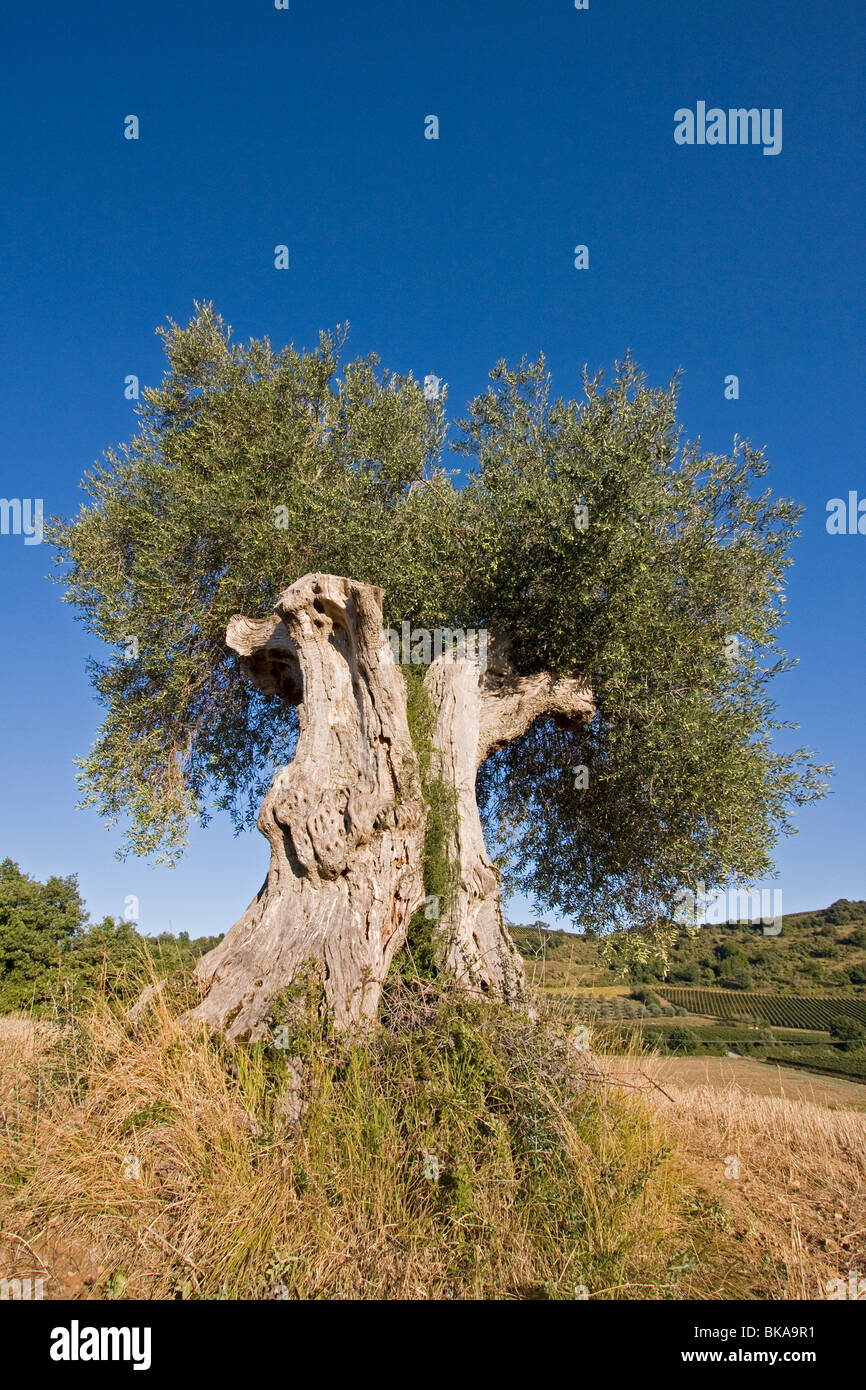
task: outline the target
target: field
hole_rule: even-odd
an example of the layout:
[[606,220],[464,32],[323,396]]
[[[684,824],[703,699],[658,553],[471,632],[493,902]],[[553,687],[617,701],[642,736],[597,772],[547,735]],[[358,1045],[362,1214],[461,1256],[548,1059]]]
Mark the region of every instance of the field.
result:
[[866,1264],[866,1086],[738,1058],[661,1058],[653,1055],[636,1067],[634,1059],[623,1058],[616,1064],[624,1083],[656,1083],[646,1096],[677,1148],[703,1176],[708,1191],[717,1195],[723,1220],[758,1296],[771,1299],[809,1299],[826,1297],[832,1281]]
[[841,1017],[850,1017],[866,1025],[866,999],[854,997],[800,997],[738,991],[732,992],[674,987],[659,985],[656,990],[666,999],[689,1012],[728,1020],[749,1015],[772,1026],[820,1031],[828,1031]]
[[[17,1278],[44,1274],[52,1297],[89,1298],[308,1298],[569,1298],[580,1285],[597,1297],[728,1299],[818,1299],[852,1268],[866,1269],[866,1110],[866,1048],[829,1032],[844,1014],[866,1023],[866,993],[855,982],[865,951],[849,909],[816,913],[813,925],[785,919],[789,937],[776,940],[721,928],[681,944],[673,984],[605,957],[597,940],[534,928],[516,929],[542,1017],[539,1025],[480,1001],[468,1005],[392,978],[380,1034],[349,1052],[309,1020],[296,1035],[310,1082],[299,1090],[291,1068],[265,1048],[229,1046],[181,1027],[188,963],[166,959],[167,987],[145,1019],[129,1029],[117,984],[81,1005],[69,990],[51,1014],[0,1018],[0,1266]],[[730,988],[729,968],[732,942],[747,953],[753,987]],[[852,978],[850,987],[821,975],[831,969]],[[439,1175],[434,1183],[423,1166],[432,1155]]]
[[[866,1112],[866,1086],[841,1078],[816,1075],[805,1070],[797,1070],[740,1057],[662,1057],[655,1055],[641,1061],[640,1070],[670,1091],[672,1087],[683,1091],[709,1087],[716,1091],[732,1091],[756,1096],[807,1102],[814,1105]],[[634,1059],[633,1058],[605,1059],[605,1064],[626,1075],[635,1069]]]
[[524,927],[515,933],[525,955],[529,980],[560,1016],[592,1027],[597,1046],[609,1055],[639,1047],[678,1057],[723,1057],[728,1053],[789,1067],[791,1076],[806,1068],[862,1082],[866,1077],[866,1047],[838,1041],[832,1031],[845,1018],[866,1027],[866,995],[858,981],[866,981],[863,954],[866,931],[865,904],[840,902],[825,910],[786,918],[781,938],[757,936],[752,927],[702,929],[699,937],[685,937],[672,948],[667,968],[647,970],[645,964],[621,972],[616,984],[615,949],[604,967],[604,947],[596,940]]
[[8,1279],[44,1276],[50,1299],[574,1299],[577,1287],[597,1298],[705,1298],[761,1296],[765,1286],[758,1268],[750,1281],[739,1248],[713,1224],[694,1223],[704,1190],[675,1160],[668,1137],[634,1088],[608,1084],[595,1061],[576,1050],[567,1030],[479,1001],[462,1001],[393,979],[388,982],[381,1032],[362,1041],[336,1038],[313,1016],[296,1024],[292,1040],[307,1070],[300,1087],[296,1070],[269,1045],[232,1045],[179,1022],[190,995],[163,991],[134,1027],[105,1000],[54,1024],[18,1017],[0,1022],[0,1269]]

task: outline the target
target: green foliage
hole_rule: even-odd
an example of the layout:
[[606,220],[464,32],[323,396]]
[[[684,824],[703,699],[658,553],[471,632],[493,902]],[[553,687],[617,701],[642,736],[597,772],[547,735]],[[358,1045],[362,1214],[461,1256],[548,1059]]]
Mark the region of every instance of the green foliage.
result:
[[[800,754],[774,755],[767,739],[777,725],[765,685],[789,664],[774,642],[782,611],[782,581],[797,515],[794,505],[753,490],[768,468],[761,454],[739,441],[726,459],[704,455],[682,439],[676,421],[676,381],[667,390],[653,391],[629,358],[606,389],[600,377],[585,380],[586,402],[551,402],[543,361],[495,369],[493,390],[471,406],[464,448],[481,463],[470,492],[498,538],[494,565],[487,568],[486,621],[511,633],[525,666],[578,669],[589,674],[599,702],[599,718],[577,733],[541,723],[490,761],[480,778],[488,809],[521,868],[509,881],[584,921],[652,923],[689,862],[697,879],[719,884],[735,862],[744,878],[766,873],[774,828],[791,829],[785,805],[809,800],[818,792],[819,773]],[[566,515],[581,500],[590,508],[590,527],[575,534]],[[576,790],[571,770],[578,763],[589,768],[589,787]],[[725,655],[731,634],[742,639],[734,660]]]
[[749,991],[752,987],[752,976],[747,967],[725,962],[722,967],[719,974],[719,984],[726,988]]
[[831,905],[824,915],[827,923],[832,926],[838,926],[852,923],[862,925],[864,917],[864,903],[860,901],[853,901],[845,899],[839,899]]
[[535,961],[548,958],[561,951],[564,946],[574,944],[574,937],[562,931],[551,930],[540,921],[532,925],[517,925],[509,924],[509,932],[518,949],[526,959]]
[[701,970],[699,964],[692,960],[671,966],[669,976],[672,981],[687,984],[697,984],[701,977]]
[[720,962],[718,969],[718,983],[726,988],[747,990],[752,987],[752,978],[749,966],[749,960],[741,946],[737,943],[725,942],[716,948],[716,955]]
[[22,873],[17,865],[7,858],[0,863],[0,1013],[46,1003],[86,919],[86,909],[78,891],[75,875],[62,878],[51,876],[44,885]]
[[661,1007],[661,1000],[657,994],[652,990],[641,986],[632,990],[632,997],[647,1006],[653,1005]]
[[[850,923],[866,922],[866,903],[850,903],[840,915],[836,905],[817,911],[784,916],[779,934],[767,937],[760,924],[750,922],[705,924],[696,931],[682,931],[668,949],[666,980],[675,985],[723,984],[730,988],[795,993],[818,986],[835,989],[866,984],[866,934],[860,940],[857,927],[851,932]],[[829,970],[823,961],[839,962],[839,970]]]
[[90,923],[74,877],[51,877],[43,884],[27,876],[8,858],[0,864],[0,1014],[16,1010],[33,1010],[37,1015],[46,1012],[57,995],[69,991],[79,1001],[107,992],[117,999],[130,1001],[152,980],[188,972],[200,955],[217,943],[220,937],[190,939],[186,932],[175,938],[168,933],[152,938],[141,936],[130,923],[106,917],[101,923]]
[[[605,936],[585,932],[547,931],[537,926],[511,926],[511,935],[528,962],[536,984],[571,993],[593,986],[610,986],[612,976],[638,986],[649,985],[663,993],[686,986],[718,986],[723,962],[746,963],[756,991],[776,995],[802,995],[820,985],[822,994],[860,996],[866,979],[866,948],[858,945],[848,923],[827,927],[828,909],[785,916],[779,935],[765,936],[760,924],[750,922],[706,924],[695,930],[681,929],[668,939],[638,931],[616,931]],[[811,956],[817,942],[827,943],[826,929],[839,947],[840,968],[825,980],[826,970]],[[866,902],[851,905],[858,921],[866,921]],[[729,1012],[743,1013],[743,1004],[728,1000]],[[666,962],[657,954],[660,945],[664,947]]]
[[839,1042],[845,1051],[853,1051],[863,1047],[866,1036],[866,1028],[862,1022],[847,1015],[843,1015],[835,1020],[830,1027],[831,1038],[835,1041]]
[[[766,685],[790,664],[775,640],[798,508],[759,489],[768,466],[762,454],[738,439],[729,457],[706,454],[683,438],[676,417],[678,383],[652,390],[630,357],[617,365],[612,382],[585,376],[583,401],[552,399],[544,359],[495,366],[488,391],[471,402],[450,443],[442,401],[427,402],[415,380],[382,370],[374,357],[341,363],[345,334],[324,335],[315,351],[274,350],[267,339],[238,345],[212,307],[204,305],[185,329],[172,322],[162,333],[169,368],[160,386],[143,392],[137,435],[86,476],[87,507],[52,531],[68,594],[90,631],[117,650],[136,637],[139,649],[92,666],[93,681],[106,713],[101,735],[81,767],[85,798],[112,821],[128,818],[127,848],[177,857],[189,817],[224,808],[238,826],[251,825],[274,767],[289,759],[297,732],[294,711],[251,688],[224,645],[225,626],[232,613],[265,614],[282,588],[310,570],[343,574],[384,587],[388,624],[489,628],[507,635],[520,671],[582,672],[599,702],[597,718],[577,732],[543,720],[488,761],[479,778],[482,812],[511,885],[586,923],[651,925],[671,910],[678,886],[766,874],[775,837],[792,830],[791,811],[823,793],[822,772],[804,750],[776,753],[769,742],[778,722]],[[446,462],[450,447],[467,465],[459,488]],[[577,791],[572,769],[588,766],[589,787]],[[575,526],[575,506],[589,506],[589,528]]]
[[[676,1025],[665,1029],[658,1029],[657,1043],[660,1049],[674,1054],[685,1055],[695,1055],[700,1049],[701,1038],[697,1031],[681,1025]],[[652,1037],[657,1038],[655,1032]]]

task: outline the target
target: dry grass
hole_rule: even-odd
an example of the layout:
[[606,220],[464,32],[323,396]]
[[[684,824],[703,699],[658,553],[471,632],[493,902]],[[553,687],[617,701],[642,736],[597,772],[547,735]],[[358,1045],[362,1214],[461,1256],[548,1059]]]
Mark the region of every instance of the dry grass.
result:
[[[307,1022],[292,1035],[304,1078],[300,1093],[292,1063],[271,1047],[228,1047],[178,1025],[179,1002],[160,997],[136,1031],[103,1004],[83,1020],[60,1016],[52,1023],[0,1019],[0,1275],[43,1275],[48,1296],[71,1298],[574,1298],[802,1298],[822,1296],[828,1282],[866,1264],[866,1116],[804,1100],[753,1095],[740,1086],[678,1085],[670,1063],[654,1057],[615,1062],[575,1053],[564,1024],[548,1019],[537,1027],[493,1005],[466,1006],[399,986],[386,1002],[384,1028],[364,1045],[335,1041]],[[423,1176],[431,1153],[439,1162],[438,1182]],[[300,1099],[305,1111],[299,1124],[291,1119]]]
[[[229,1047],[178,1026],[178,1006],[161,997],[137,1032],[101,1004],[85,1020],[63,1019],[47,1030],[8,1021],[0,1038],[0,1271],[7,1277],[43,1274],[49,1297],[205,1298],[575,1298],[618,1298],[715,1297],[719,1284],[742,1295],[717,1205],[685,1177],[640,1092],[608,1084],[552,1021],[536,1026],[502,1008],[427,998],[400,985],[386,1006],[386,1027],[367,1045],[340,1043],[305,1023],[292,1042],[303,1063],[305,1112],[299,1125],[289,1118],[300,1097],[285,1055],[270,1047]],[[439,1161],[438,1182],[424,1176],[429,1153]]]
[[[677,1067],[668,1060],[648,1059],[641,1068],[665,1088],[648,1093],[651,1103],[676,1146],[703,1178],[705,1187],[723,1198],[731,1214],[733,1229],[754,1296],[775,1299],[826,1298],[828,1282],[866,1268],[866,1115],[852,1108],[830,1108],[795,1091],[809,1082],[797,1072],[775,1085],[788,1085],[796,1095],[755,1094],[748,1086],[725,1080],[717,1069],[718,1084],[678,1083]],[[822,1077],[812,1083],[820,1090]]]

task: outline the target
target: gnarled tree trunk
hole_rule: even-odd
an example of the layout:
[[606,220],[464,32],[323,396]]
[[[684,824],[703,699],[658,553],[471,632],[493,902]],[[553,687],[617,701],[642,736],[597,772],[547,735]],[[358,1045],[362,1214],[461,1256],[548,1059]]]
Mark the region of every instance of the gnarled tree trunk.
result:
[[200,960],[195,973],[208,994],[190,1016],[235,1038],[256,1039],[267,1031],[272,1000],[315,964],[321,975],[326,1006],[340,1028],[360,1025],[376,1017],[382,983],[393,955],[404,941],[409,919],[424,897],[421,871],[426,813],[407,722],[405,683],[382,632],[382,590],[330,575],[312,574],[282,591],[271,617],[259,622],[234,617],[226,639],[259,687],[299,705],[299,738],[294,760],[275,775],[261,807],[257,824],[272,848],[268,877],[256,898],[219,945]]
[[[303,977],[312,964],[320,972],[325,1006],[339,1028],[356,1027],[374,1020],[385,975],[424,896],[422,865],[427,819],[417,760],[408,729],[406,687],[382,628],[382,590],[340,577],[313,573],[283,591],[271,616],[260,621],[237,617],[230,621],[226,640],[258,687],[299,706],[300,735],[294,760],[275,775],[257,821],[271,848],[269,875],[255,900],[219,945],[199,962],[195,973],[206,994],[190,1016],[235,1038],[254,1039],[266,1034],[275,996]],[[459,874],[455,898],[437,924],[443,967],[464,990],[518,1003],[526,1000],[522,961],[504,926],[499,900],[499,875],[486,852],[475,793],[476,770],[490,753],[523,733],[537,717],[553,714],[578,721],[593,717],[592,693],[578,680],[516,675],[501,644],[494,643],[486,668],[468,652],[446,651],[432,663],[424,682],[436,716],[432,740],[436,773],[453,789],[457,815],[448,852]]]

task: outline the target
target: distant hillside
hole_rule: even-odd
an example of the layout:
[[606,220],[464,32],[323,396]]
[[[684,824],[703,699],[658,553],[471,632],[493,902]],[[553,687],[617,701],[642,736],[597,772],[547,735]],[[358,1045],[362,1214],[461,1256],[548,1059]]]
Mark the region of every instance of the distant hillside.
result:
[[659,961],[628,967],[620,966],[617,935],[612,939],[610,960],[603,955],[596,934],[579,935],[545,928],[543,924],[510,926],[511,933],[527,964],[527,972],[537,986],[558,992],[628,983],[654,984],[663,980],[673,985],[719,987],[734,990],[770,990],[781,993],[828,991],[857,994],[866,991],[866,901],[839,900],[826,908],[784,916],[779,936],[765,935],[760,924],[734,923],[701,926],[692,938],[684,931],[671,951],[667,968]]

